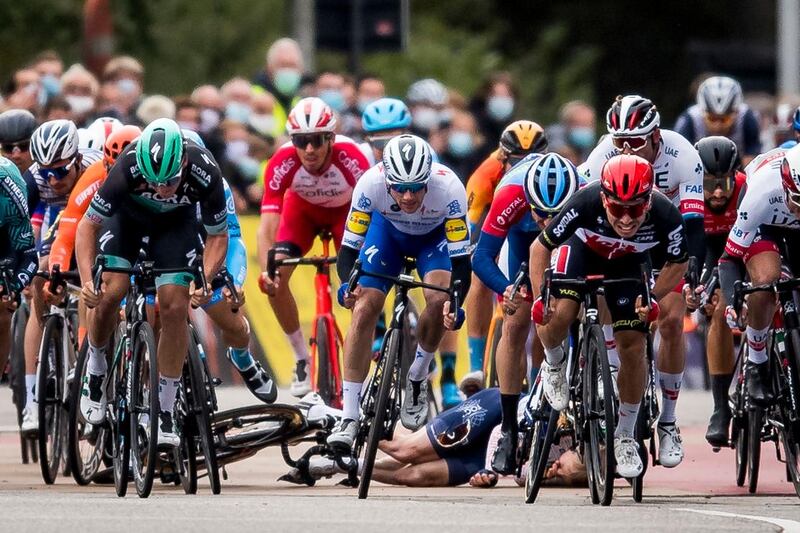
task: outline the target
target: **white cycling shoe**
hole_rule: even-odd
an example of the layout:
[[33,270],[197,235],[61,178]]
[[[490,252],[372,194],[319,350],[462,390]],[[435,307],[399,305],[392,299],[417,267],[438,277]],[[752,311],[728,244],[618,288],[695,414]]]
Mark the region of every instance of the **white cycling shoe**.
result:
[[33,433],[37,432],[39,428],[38,406],[35,402],[23,410],[23,417],[20,429],[22,433]]
[[674,424],[657,424],[657,430],[659,441],[659,462],[663,467],[672,468],[678,466],[682,461],[684,454],[679,428]]
[[540,369],[541,380],[543,391],[547,400],[553,409],[559,411],[563,409],[567,406],[569,398],[569,392],[566,375],[566,359],[558,365],[551,365],[546,361],[543,362]]
[[614,451],[616,463],[616,471],[619,476],[628,479],[637,477],[643,472],[643,465],[638,448],[638,443],[631,437],[615,437],[614,442]]
[[292,381],[290,385],[290,395],[300,398],[312,391],[311,383],[310,368],[310,362],[307,360],[300,360],[296,362],[296,366],[292,377]]

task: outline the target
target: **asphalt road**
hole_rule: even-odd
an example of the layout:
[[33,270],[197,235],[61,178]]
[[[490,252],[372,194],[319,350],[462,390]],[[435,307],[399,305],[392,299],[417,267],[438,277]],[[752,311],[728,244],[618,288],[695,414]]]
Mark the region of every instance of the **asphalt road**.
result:
[[[612,530],[617,531],[800,531],[800,501],[785,479],[785,468],[776,461],[772,445],[764,445],[759,493],[754,497],[734,484],[732,450],[713,453],[702,439],[711,401],[704,393],[682,391],[678,412],[687,452],[686,460],[676,469],[652,468],[647,474],[643,504],[633,503],[627,483],[619,482],[611,508],[592,506],[586,489],[544,488],[535,505],[524,505],[523,491],[510,480],[502,480],[497,488],[486,490],[467,487],[422,489],[391,487],[374,484],[367,501],[359,501],[353,490],[336,486],[336,479],[322,480],[313,488],[299,487],[275,480],[287,470],[277,449],[265,450],[249,460],[229,466],[221,495],[212,496],[203,480],[197,495],[187,497],[179,488],[157,484],[150,498],[142,501],[133,494],[120,500],[109,486],[78,487],[70,478],[59,478],[53,486],[43,485],[37,464],[21,465],[13,408],[7,387],[0,388],[0,509],[5,531],[116,531],[154,532],[189,530],[194,532],[238,530],[243,531],[404,531],[528,531],[532,529],[584,531]],[[220,391],[222,408],[249,403],[248,393],[239,388]]]

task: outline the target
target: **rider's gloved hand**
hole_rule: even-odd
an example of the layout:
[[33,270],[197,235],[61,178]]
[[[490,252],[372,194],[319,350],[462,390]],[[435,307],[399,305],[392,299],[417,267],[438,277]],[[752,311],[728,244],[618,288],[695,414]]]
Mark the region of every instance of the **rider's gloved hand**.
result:
[[[732,329],[740,329],[740,315],[736,313],[735,309],[732,305],[728,305],[725,310],[724,314],[727,325]],[[743,303],[741,311],[741,320],[743,321],[747,314],[747,305]]]
[[349,283],[345,282],[340,285],[337,291],[337,300],[340,306],[345,307],[345,296],[349,288]]
[[534,322],[539,325],[543,325],[544,323],[545,310],[544,303],[541,296],[535,300],[533,304],[531,313],[531,317]]

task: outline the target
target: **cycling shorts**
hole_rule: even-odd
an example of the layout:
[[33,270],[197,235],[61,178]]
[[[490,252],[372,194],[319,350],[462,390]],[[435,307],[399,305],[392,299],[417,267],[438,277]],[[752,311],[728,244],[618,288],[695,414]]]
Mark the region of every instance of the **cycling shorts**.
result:
[[492,429],[502,421],[502,413],[499,388],[491,388],[480,391],[458,405],[436,416],[426,427],[428,438],[437,455],[446,462],[448,469],[448,485],[455,486],[468,482],[471,477],[485,466],[487,449]]
[[310,250],[316,236],[323,230],[327,230],[332,233],[334,244],[338,250],[342,238],[345,224],[350,207],[349,203],[335,208],[325,208],[309,203],[290,190],[285,195],[275,242],[276,247],[287,250],[291,250],[291,257],[304,257]]
[[[401,232],[375,210],[359,254],[364,270],[395,277],[402,272],[404,257],[415,257],[417,272],[422,280],[428,272],[435,270],[451,271],[451,266],[443,224],[434,228],[431,232],[421,235],[411,235]],[[385,293],[391,288],[392,282],[364,275],[359,279],[359,285],[378,289]]]

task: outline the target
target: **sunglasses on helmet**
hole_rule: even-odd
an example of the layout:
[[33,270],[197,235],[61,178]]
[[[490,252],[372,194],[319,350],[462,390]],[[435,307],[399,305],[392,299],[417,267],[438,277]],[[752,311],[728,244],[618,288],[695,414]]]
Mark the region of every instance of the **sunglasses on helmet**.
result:
[[728,194],[732,192],[735,187],[735,180],[733,175],[719,177],[712,175],[705,175],[703,182],[703,187],[706,192],[713,193],[718,188],[722,189],[723,193]]
[[422,190],[427,186],[423,183],[407,183],[405,184],[392,184],[389,186],[391,190],[399,194],[404,194],[407,192],[416,193]]
[[623,204],[606,197],[606,207],[609,214],[616,218],[622,218],[627,214],[630,218],[635,219],[639,218],[645,214],[649,208],[649,200],[646,199],[634,204]]
[[29,151],[30,143],[31,141],[27,140],[14,143],[0,143],[0,152],[11,154],[15,153],[15,151],[24,152]]
[[624,150],[626,147],[634,152],[638,152],[646,146],[650,136],[632,137],[612,137],[613,145],[619,150]]
[[296,134],[291,136],[291,143],[297,148],[305,149],[310,143],[313,149],[320,148],[329,138],[329,133],[311,133],[309,134]]
[[39,167],[39,173],[44,180],[48,181],[52,179],[56,181],[60,181],[67,177],[70,171],[77,161],[77,158],[73,158],[71,162],[66,165],[59,167],[49,168]]

